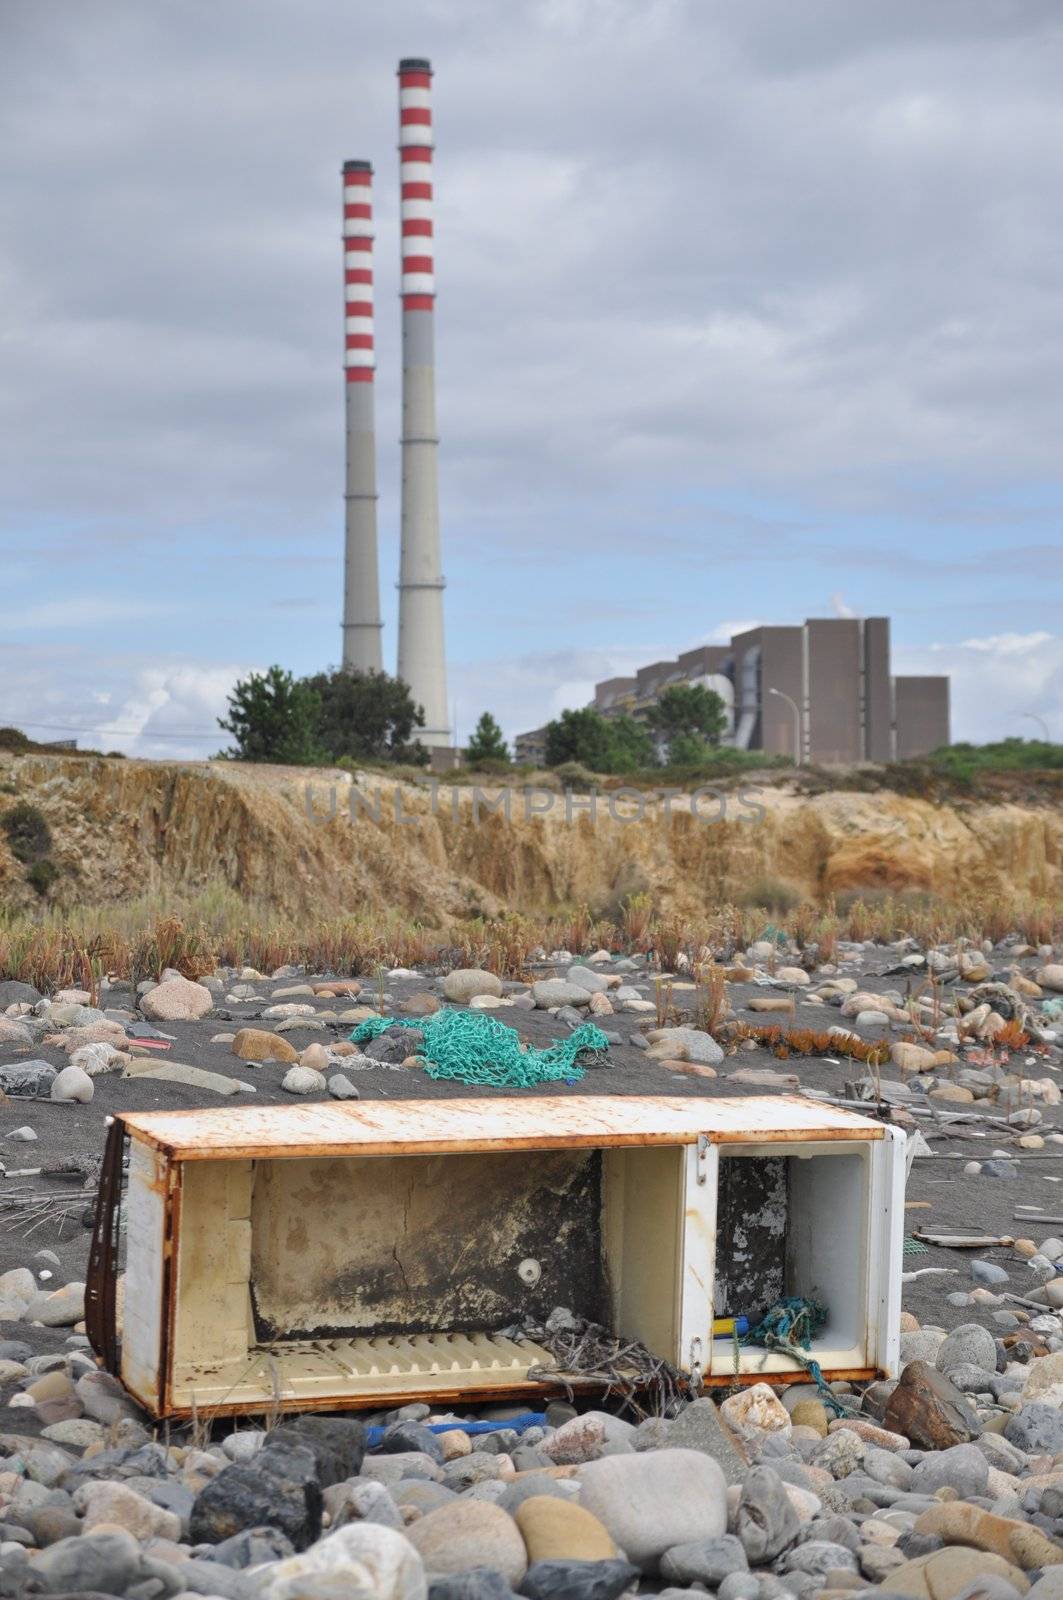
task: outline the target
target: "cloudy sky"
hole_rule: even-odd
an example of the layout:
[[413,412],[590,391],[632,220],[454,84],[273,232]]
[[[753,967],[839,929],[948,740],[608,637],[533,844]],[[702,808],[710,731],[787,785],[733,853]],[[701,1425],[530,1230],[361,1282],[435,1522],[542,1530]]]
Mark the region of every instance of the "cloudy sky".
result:
[[378,424],[385,663],[394,664],[398,526],[399,338],[395,63],[401,55],[430,55],[435,69],[439,403],[448,648],[459,735],[489,706],[510,734],[588,696],[593,680],[722,636],[728,624],[846,613],[891,615],[898,669],[953,673],[956,737],[1036,734],[1034,712],[1063,740],[1063,466],[1063,13],[1057,0],[395,0],[385,5],[333,0],[0,0],[0,724],[154,756],[208,754],[225,741],[214,723],[236,674],[275,662],[302,673],[338,660],[342,569],[343,384],[339,164],[363,156],[377,164]]

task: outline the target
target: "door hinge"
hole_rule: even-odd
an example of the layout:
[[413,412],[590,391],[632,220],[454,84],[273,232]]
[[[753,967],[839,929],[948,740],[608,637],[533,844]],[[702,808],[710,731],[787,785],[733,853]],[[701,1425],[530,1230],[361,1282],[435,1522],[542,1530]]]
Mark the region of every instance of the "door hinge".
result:
[[696,1181],[698,1185],[703,1185],[707,1182],[708,1168],[708,1156],[710,1144],[707,1134],[701,1133],[697,1137],[696,1158]]

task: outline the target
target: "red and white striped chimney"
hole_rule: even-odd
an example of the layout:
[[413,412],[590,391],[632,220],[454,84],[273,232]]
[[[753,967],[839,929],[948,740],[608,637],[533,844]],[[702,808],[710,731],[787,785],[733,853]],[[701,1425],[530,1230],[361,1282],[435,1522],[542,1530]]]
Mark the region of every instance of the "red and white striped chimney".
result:
[[424,708],[425,725],[417,735],[427,746],[448,746],[451,738],[448,716],[438,498],[434,355],[435,276],[434,269],[432,74],[428,60],[404,59],[399,65],[402,260],[403,392],[401,551],[399,594],[398,676],[409,685],[414,701]]
[[382,662],[377,541],[374,377],[372,167],[368,161],[354,160],[343,163],[343,230],[345,326],[346,456],[345,574],[342,665],[349,670],[382,671]]

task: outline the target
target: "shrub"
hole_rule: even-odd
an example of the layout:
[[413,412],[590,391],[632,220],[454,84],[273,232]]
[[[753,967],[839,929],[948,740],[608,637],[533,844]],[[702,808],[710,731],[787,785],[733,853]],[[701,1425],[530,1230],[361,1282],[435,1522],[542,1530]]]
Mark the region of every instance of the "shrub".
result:
[[18,861],[27,866],[48,856],[52,846],[52,837],[46,818],[39,809],[26,801],[20,801],[5,812],[0,820],[12,853]]
[[21,752],[30,748],[32,741],[19,729],[12,727],[0,727],[0,749],[10,751]]
[[565,787],[576,789],[588,789],[594,786],[596,782],[596,775],[580,762],[573,760],[564,761],[554,769],[555,775]]
[[741,897],[741,905],[762,909],[777,915],[790,914],[803,902],[804,897],[800,891],[784,880],[767,877],[752,881]]
[[44,897],[59,876],[59,869],[49,857],[44,857],[35,861],[27,873],[27,880],[40,896]]

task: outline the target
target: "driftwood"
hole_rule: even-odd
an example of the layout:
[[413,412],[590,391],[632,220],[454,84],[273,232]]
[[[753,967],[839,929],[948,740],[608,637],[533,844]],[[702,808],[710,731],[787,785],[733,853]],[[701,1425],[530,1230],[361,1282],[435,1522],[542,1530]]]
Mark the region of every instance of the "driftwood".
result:
[[1008,1247],[1014,1245],[1014,1237],[1008,1236],[935,1234],[921,1231],[913,1233],[914,1238],[929,1245],[960,1249],[982,1249],[994,1247]]

